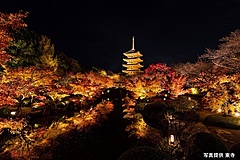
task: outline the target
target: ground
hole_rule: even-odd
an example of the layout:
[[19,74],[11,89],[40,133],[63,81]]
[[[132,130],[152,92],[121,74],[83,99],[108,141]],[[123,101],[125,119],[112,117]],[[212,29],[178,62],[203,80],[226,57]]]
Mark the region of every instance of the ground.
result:
[[205,127],[207,133],[208,132],[213,133],[215,135],[225,142],[226,145],[229,150],[231,146],[237,143],[240,143],[240,130],[238,129],[232,129],[224,128],[213,126],[207,126],[203,124],[203,119],[210,115],[214,113],[208,110],[201,110],[203,111],[198,111],[198,112],[200,116],[200,121],[197,125],[204,127]]

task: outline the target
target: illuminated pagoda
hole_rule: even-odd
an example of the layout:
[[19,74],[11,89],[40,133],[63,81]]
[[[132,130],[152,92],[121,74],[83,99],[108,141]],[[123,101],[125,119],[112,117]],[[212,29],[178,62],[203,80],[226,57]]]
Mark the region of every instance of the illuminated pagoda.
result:
[[143,56],[140,52],[135,50],[134,45],[134,36],[132,39],[132,49],[130,51],[123,53],[123,61],[124,63],[122,64],[123,68],[122,72],[129,76],[138,74],[144,72],[140,69],[144,66],[140,64],[144,61],[139,57],[142,57]]

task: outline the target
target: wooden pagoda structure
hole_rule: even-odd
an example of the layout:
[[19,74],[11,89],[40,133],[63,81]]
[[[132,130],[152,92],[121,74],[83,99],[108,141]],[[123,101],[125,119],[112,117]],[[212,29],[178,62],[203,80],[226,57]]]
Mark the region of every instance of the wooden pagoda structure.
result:
[[144,72],[140,69],[144,67],[143,66],[141,63],[144,61],[140,58],[143,56],[140,52],[135,50],[134,45],[134,36],[132,39],[132,49],[127,52],[123,53],[123,65],[122,63],[123,68],[122,72],[129,76],[138,74]]

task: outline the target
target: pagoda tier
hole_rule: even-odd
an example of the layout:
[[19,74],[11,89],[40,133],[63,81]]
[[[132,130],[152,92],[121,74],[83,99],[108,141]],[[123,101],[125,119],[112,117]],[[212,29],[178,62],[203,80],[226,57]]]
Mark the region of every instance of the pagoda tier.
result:
[[128,75],[133,75],[137,74],[142,73],[141,68],[143,68],[143,65],[141,65],[141,61],[142,63],[143,61],[140,57],[144,56],[140,53],[141,52],[135,50],[134,47],[134,38],[133,36],[132,43],[132,49],[130,51],[123,53],[123,58],[124,64],[121,65],[125,68],[123,68],[122,72],[127,74]]
[[[135,50],[130,50],[130,51],[123,53],[125,57],[126,56],[128,58],[132,58],[141,57],[143,56],[139,51],[135,52]],[[132,51],[133,51],[133,52],[132,53]]]
[[123,67],[125,67],[129,69],[138,69],[143,67],[144,66],[138,63],[136,64],[123,64]]
[[139,58],[130,58],[132,59],[123,58],[123,61],[127,62],[127,64],[136,64],[142,62],[144,61]]

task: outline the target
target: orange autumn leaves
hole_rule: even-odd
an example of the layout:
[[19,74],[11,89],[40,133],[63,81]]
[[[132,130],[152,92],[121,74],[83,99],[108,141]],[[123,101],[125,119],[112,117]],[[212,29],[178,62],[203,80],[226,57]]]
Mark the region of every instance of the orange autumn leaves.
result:
[[26,25],[28,24],[24,23],[23,19],[27,17],[28,13],[26,12],[24,13],[20,11],[21,12],[16,13],[12,13],[8,14],[0,12],[0,54],[4,54],[6,52],[4,51],[10,44],[10,43],[13,39],[10,33],[10,31],[17,31],[21,28],[28,26]]
[[165,90],[169,91],[172,96],[176,97],[181,94],[184,94],[185,92],[183,89],[187,76],[182,76],[180,75],[170,67],[165,64],[161,63],[157,63],[159,64],[152,64],[145,70],[145,74],[141,75],[138,75],[131,77],[125,79],[125,85],[126,89],[132,91],[136,94],[136,98],[140,97],[141,98],[156,96],[161,91]]

